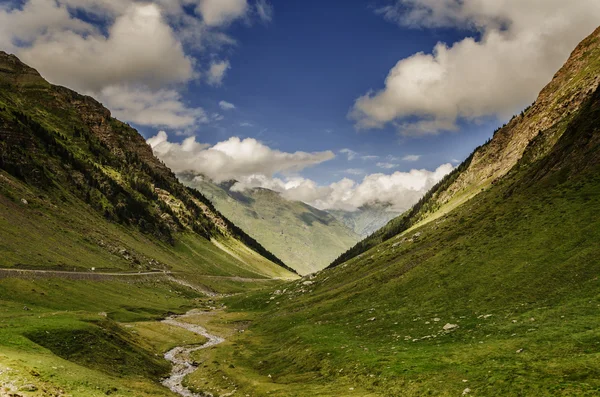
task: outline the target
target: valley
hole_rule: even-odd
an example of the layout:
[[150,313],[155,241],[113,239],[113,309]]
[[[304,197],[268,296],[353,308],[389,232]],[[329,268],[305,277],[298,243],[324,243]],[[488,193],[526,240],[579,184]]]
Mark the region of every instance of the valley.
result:
[[298,201],[287,200],[274,191],[261,188],[242,191],[231,190],[235,182],[215,183],[205,178],[187,174],[179,174],[178,177],[185,185],[198,190],[214,203],[216,208],[244,230],[250,231],[251,236],[300,274],[309,274],[323,269],[343,252],[360,240],[359,235],[328,213]]
[[[188,163],[190,171],[174,173],[155,153],[139,131],[119,120],[96,99],[48,82],[39,72],[9,53],[0,51],[0,397],[155,396],[214,397],[411,396],[600,396],[600,53],[600,27],[580,43],[531,106],[516,115],[447,174],[437,179],[427,169],[363,176],[363,185],[348,178],[322,187],[294,173],[323,152],[286,152],[261,148],[269,163],[291,161],[278,175],[291,174],[288,184],[301,191],[304,201],[291,199],[281,192],[260,187],[237,190],[235,180],[218,183],[192,170],[200,157],[229,166],[227,154],[188,138],[180,145],[186,153],[201,153]],[[392,203],[356,200],[355,211],[312,207],[317,197],[343,196],[337,188],[345,183],[355,195],[372,187],[382,199],[390,186],[409,186],[411,194],[434,185],[405,213],[394,212]],[[418,160],[421,155],[369,155],[342,148],[343,160],[364,165],[373,156],[379,170]],[[236,105],[222,101],[218,105],[223,112],[236,110]],[[359,168],[343,175],[364,175]],[[369,184],[374,175],[385,182]],[[220,118],[203,110],[206,119]],[[362,101],[375,99],[370,92]]]

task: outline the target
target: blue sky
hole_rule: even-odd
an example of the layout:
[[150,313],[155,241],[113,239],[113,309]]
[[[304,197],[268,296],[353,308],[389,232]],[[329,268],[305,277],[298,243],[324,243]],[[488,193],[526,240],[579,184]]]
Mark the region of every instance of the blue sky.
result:
[[389,204],[398,211],[405,210],[455,166],[492,135],[494,129],[532,102],[580,41],[595,29],[600,19],[600,3],[596,0],[569,2],[562,0],[180,0],[21,0],[0,2],[0,49],[16,54],[50,81],[96,97],[119,118],[137,127],[156,153],[175,172],[192,171],[216,181],[236,179],[238,188],[266,187],[281,192],[282,196],[322,208],[352,210],[377,201]]
[[[238,40],[238,46],[229,49],[231,66],[221,86],[191,85],[184,97],[192,104],[224,115],[225,119],[213,125],[201,126],[197,134],[198,140],[208,143],[215,143],[233,136],[256,138],[277,149],[291,152],[351,149],[363,156],[380,156],[380,159],[348,161],[346,156],[338,155],[336,159],[305,169],[303,174],[321,183],[331,183],[343,176],[359,180],[364,176],[343,173],[348,168],[363,169],[366,173],[423,168],[434,169],[441,164],[466,158],[475,147],[487,139],[500,121],[494,120],[475,125],[467,125],[458,132],[421,137],[401,137],[392,125],[375,131],[357,131],[352,120],[347,117],[355,99],[369,90],[381,88],[386,75],[398,60],[420,51],[430,51],[439,40],[451,43],[462,39],[468,32],[451,29],[414,29],[401,27],[385,20],[374,12],[376,3],[365,1],[309,1],[300,2],[274,1],[274,16],[271,23],[248,26],[241,20],[227,31]],[[398,166],[390,170],[383,170],[375,165],[389,156],[401,158],[408,155],[421,155],[416,162],[396,161]],[[224,113],[217,105],[222,99],[235,104],[236,109]],[[148,136],[156,132],[150,128],[141,130]],[[240,127],[243,122],[251,123],[252,127]]]

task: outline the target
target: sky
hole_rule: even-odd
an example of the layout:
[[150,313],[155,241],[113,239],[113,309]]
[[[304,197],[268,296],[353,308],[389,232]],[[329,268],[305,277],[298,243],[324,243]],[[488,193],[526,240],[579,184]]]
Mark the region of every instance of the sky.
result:
[[110,109],[113,115],[138,129],[156,153],[175,172],[192,171],[217,181],[235,179],[239,190],[260,186],[279,191],[286,198],[304,201],[319,208],[352,210],[379,201],[400,212],[406,209],[492,135],[495,129],[532,102],[568,57],[576,45],[599,25],[600,3],[596,0],[307,0],[300,1],[278,0],[0,0],[0,49],[17,55],[51,82],[94,96]]

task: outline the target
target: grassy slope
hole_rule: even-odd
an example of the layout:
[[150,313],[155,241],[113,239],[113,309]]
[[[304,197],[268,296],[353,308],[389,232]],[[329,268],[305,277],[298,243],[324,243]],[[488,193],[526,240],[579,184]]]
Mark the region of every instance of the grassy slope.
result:
[[311,273],[322,269],[340,254],[357,242],[359,237],[329,214],[300,202],[286,200],[277,193],[266,189],[255,189],[243,192],[231,192],[222,187],[209,182],[197,182],[184,175],[179,175],[184,184],[196,188],[212,201],[219,210],[268,249],[301,274]]
[[328,211],[334,216],[352,230],[363,238],[367,237],[386,225],[391,220],[400,215],[401,213],[389,211],[385,205],[376,204],[372,205],[367,205],[360,208],[356,211],[352,212],[337,210]]
[[[337,395],[356,395],[350,387],[365,389],[377,395],[426,395],[459,396],[467,387],[476,395],[498,396],[541,395],[597,395],[600,391],[600,324],[597,314],[600,307],[600,214],[600,90],[572,121],[548,155],[541,157],[534,155],[539,149],[536,141],[529,146],[522,160],[505,179],[443,217],[383,243],[340,266],[319,273],[311,282],[297,281],[282,294],[259,293],[252,299],[230,299],[230,308],[255,318],[251,337],[240,339],[227,358],[260,381],[246,387],[259,394],[276,384],[278,389],[270,395],[301,396],[319,394],[318,389],[338,385]],[[444,324],[459,325],[453,332],[443,332]]]
[[536,141],[536,154],[530,154],[530,162],[547,153],[564,131],[569,121],[600,83],[600,27],[577,46],[566,63],[556,74],[551,82],[543,89],[534,103],[501,128],[496,130],[492,139],[479,147],[456,169],[428,192],[413,208],[392,221],[369,237],[361,241],[334,261],[330,266],[337,266],[387,240],[405,231],[435,220],[458,207],[494,184],[516,165],[531,141]]
[[[168,169],[158,162],[137,132],[114,119],[94,100],[48,84],[35,71],[0,52],[0,267],[56,270],[137,271],[153,269],[173,271],[177,278],[221,292],[240,292],[281,283],[271,277],[293,277],[292,273],[262,256],[257,251],[268,254],[216,211],[198,194],[179,185]],[[201,298],[194,290],[169,281],[164,277],[124,278],[120,281],[67,280],[30,275],[19,278],[0,278],[0,395],[53,396],[163,396],[172,395],[158,381],[169,372],[170,364],[161,357],[165,350],[175,345],[202,342],[200,337],[155,322],[172,312],[183,313],[189,308],[203,305]]]
[[[60,269],[110,269],[129,270],[166,269],[194,274],[251,277],[289,277],[293,275],[281,265],[280,261],[215,210],[206,198],[178,183],[174,175],[156,159],[142,137],[134,129],[110,117],[110,113],[93,99],[47,83],[36,72],[12,57],[0,52],[0,198],[0,247],[3,253],[0,266]],[[217,241],[220,248],[208,241]]]
[[[214,304],[188,288],[164,281],[150,280],[92,282],[83,280],[33,279],[0,279],[0,394],[10,388],[14,391],[32,383],[38,390],[31,393],[20,391],[18,395],[29,396],[69,395],[74,396],[172,396],[167,390],[158,381],[170,371],[170,364],[161,357],[164,352],[177,345],[203,343],[203,338],[184,330],[155,322],[170,312],[182,313],[191,308]],[[247,284],[246,288],[256,288]]]

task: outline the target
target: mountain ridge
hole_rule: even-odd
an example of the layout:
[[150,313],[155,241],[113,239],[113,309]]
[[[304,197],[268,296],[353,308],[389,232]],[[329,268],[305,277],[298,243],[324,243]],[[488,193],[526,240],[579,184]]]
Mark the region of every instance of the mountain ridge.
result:
[[542,157],[560,137],[569,118],[593,93],[600,84],[600,29],[599,27],[575,48],[566,62],[554,76],[550,83],[544,87],[533,104],[496,131],[488,142],[476,148],[469,157],[434,187],[412,208],[366,239],[362,241],[332,262],[331,267],[337,266],[382,242],[418,225],[434,220],[469,200],[481,192],[496,183],[512,169],[522,157],[529,144],[537,137],[543,136],[546,145],[539,148],[537,156]]
[[212,201],[219,210],[250,233],[258,241],[283,260],[287,265],[292,267],[302,274],[312,273],[322,269],[342,252],[359,240],[359,236],[329,213],[315,208],[303,202],[289,200],[276,191],[264,188],[247,189],[240,191],[233,189],[234,181],[216,183],[205,177],[192,173],[179,173],[178,178],[186,185],[199,190]]
[[[74,195],[92,208],[105,219],[139,231],[173,246],[176,235],[183,233],[207,239],[225,239],[236,245],[235,240],[287,271],[291,269],[216,210],[210,201],[201,194],[180,184],[173,173],[155,157],[150,147],[139,133],[128,125],[111,117],[110,111],[92,97],[81,95],[67,88],[52,85],[44,80],[36,70],[22,63],[16,56],[0,51],[0,168],[16,179],[40,191],[40,197],[62,196],[67,204],[80,205],[68,197]],[[11,184],[6,184],[5,193],[9,193]]]

